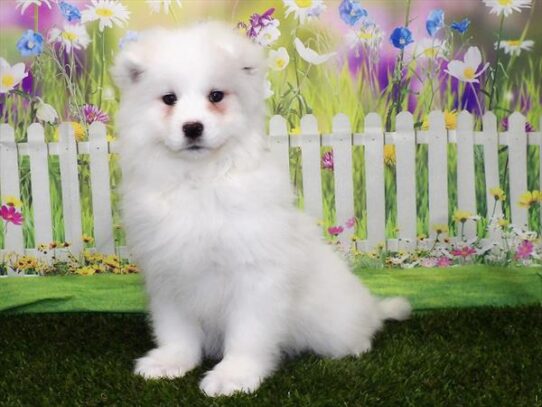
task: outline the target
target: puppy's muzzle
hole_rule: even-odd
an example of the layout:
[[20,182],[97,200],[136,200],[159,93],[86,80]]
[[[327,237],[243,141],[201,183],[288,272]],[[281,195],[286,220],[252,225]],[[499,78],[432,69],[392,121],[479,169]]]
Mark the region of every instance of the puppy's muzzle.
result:
[[201,137],[203,133],[204,127],[202,123],[200,122],[186,122],[182,127],[183,132],[185,136],[186,137],[191,140],[195,140]]

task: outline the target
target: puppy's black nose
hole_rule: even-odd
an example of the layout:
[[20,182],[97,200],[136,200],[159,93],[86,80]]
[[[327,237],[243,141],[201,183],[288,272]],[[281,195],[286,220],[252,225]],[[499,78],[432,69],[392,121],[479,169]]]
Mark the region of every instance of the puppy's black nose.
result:
[[182,129],[184,133],[185,136],[190,139],[196,139],[200,137],[202,135],[204,128],[203,124],[200,122],[188,122],[183,125]]

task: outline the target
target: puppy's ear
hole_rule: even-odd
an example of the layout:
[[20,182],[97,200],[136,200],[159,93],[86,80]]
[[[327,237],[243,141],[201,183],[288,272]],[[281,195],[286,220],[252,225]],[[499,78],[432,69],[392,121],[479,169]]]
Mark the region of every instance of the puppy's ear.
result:
[[124,89],[140,81],[145,70],[143,63],[139,57],[134,47],[129,47],[131,48],[122,51],[117,57],[111,71],[114,80],[119,88]]

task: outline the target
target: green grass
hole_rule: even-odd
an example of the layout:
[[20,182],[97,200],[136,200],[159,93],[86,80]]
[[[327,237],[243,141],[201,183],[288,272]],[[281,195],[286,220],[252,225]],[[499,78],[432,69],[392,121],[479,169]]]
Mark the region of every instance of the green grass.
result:
[[[442,269],[384,269],[378,270],[360,269],[356,272],[375,294],[384,296],[401,295],[407,296],[416,310],[428,310],[440,308],[484,306],[514,306],[524,304],[542,304],[542,273],[536,268],[505,268],[481,266],[467,266]],[[77,276],[61,276],[49,277],[9,278],[0,279],[0,311],[20,312],[84,312],[88,311],[111,312],[144,312],[146,302],[141,275],[122,275],[104,274],[89,277]]]
[[131,373],[134,359],[140,356],[152,346],[150,333],[144,315],[107,314],[0,315],[0,364],[4,373],[0,376],[0,406],[222,406],[538,406],[542,404],[542,327],[542,308],[534,306],[513,309],[493,308],[450,310],[419,314],[406,322],[386,324],[384,331],[377,335],[372,351],[358,359],[327,360],[308,355],[285,361],[279,370],[254,395],[237,395],[231,398],[208,399],[199,392],[198,383],[205,371],[211,368],[215,362],[210,361],[181,379],[147,382]]

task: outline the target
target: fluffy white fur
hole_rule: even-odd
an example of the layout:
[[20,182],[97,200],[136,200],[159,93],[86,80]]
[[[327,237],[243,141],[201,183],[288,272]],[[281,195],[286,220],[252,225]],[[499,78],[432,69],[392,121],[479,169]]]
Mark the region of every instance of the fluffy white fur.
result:
[[[400,297],[382,300],[373,297],[330,246],[323,242],[316,222],[295,208],[286,169],[278,167],[265,147],[263,85],[266,58],[260,48],[229,28],[217,23],[206,23],[175,31],[156,30],[148,32],[136,43],[130,44],[119,56],[113,72],[122,93],[119,122],[123,176],[123,216],[131,251],[144,272],[157,348],[136,361],[135,372],[149,379],[180,377],[198,365],[204,356],[223,358],[201,381],[201,388],[208,396],[229,395],[236,391],[253,392],[277,367],[281,354],[308,350],[332,358],[363,354],[371,348],[371,339],[386,319],[405,319],[411,311],[408,302]],[[191,150],[182,130],[184,123],[200,121],[205,126],[199,150]],[[211,90],[224,90],[226,97],[215,105],[207,99]],[[163,104],[162,95],[173,92],[179,97],[174,107]]]

